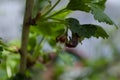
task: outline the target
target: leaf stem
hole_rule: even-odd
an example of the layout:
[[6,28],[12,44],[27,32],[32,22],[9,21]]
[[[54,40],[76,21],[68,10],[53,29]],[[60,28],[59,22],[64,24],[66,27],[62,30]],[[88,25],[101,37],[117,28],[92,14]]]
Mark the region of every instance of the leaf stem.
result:
[[45,38],[43,36],[36,47],[35,51],[33,55],[34,60],[38,58],[37,57],[39,56],[39,51],[41,43],[43,42]]
[[59,0],[53,5],[54,6],[50,8],[52,9],[50,9],[42,16],[40,17],[43,17],[50,13],[59,3],[61,0]]
[[64,21],[64,19],[52,18],[48,18],[50,19],[61,22],[62,24]]
[[55,13],[45,18],[46,19],[48,19],[56,15],[62,13],[60,12],[66,11],[66,8],[64,8]]
[[12,50],[6,47],[4,47],[4,50],[9,51],[7,52],[15,53],[15,54],[19,52],[18,50]]

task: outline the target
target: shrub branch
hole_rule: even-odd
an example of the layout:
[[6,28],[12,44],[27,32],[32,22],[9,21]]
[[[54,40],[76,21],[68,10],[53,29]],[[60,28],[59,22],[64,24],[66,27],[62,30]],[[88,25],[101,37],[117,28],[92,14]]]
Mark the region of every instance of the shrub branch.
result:
[[32,16],[32,12],[34,0],[26,0],[26,6],[25,11],[23,24],[22,37],[21,45],[20,52],[21,57],[20,62],[20,68],[19,72],[22,74],[24,74],[25,73],[27,61],[26,62],[27,56],[27,48],[29,35],[29,31],[30,27],[29,22],[31,20]]

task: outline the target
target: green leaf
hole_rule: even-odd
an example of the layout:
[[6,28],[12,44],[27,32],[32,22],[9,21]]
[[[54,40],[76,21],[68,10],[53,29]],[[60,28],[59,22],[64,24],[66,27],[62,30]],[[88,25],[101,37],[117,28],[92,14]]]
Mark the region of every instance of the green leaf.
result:
[[8,46],[1,40],[0,41],[0,45],[4,47]]
[[79,29],[77,30],[79,30],[78,35],[81,37],[86,38],[90,38],[92,35],[93,37],[96,32],[97,28],[95,25],[90,24],[86,24],[84,25],[79,25]]
[[[42,21],[44,22],[39,22],[36,26],[32,26],[31,28],[31,32],[35,32],[39,34],[50,38],[54,37],[54,38],[59,34],[63,33],[64,31],[64,25],[58,22],[48,22],[50,21],[46,22],[48,21]],[[61,31],[62,31],[62,32],[61,33]]]
[[3,47],[1,45],[0,47],[0,52],[2,52],[3,51]]
[[74,10],[79,10],[89,12],[90,8],[86,5],[86,3],[90,3],[91,0],[70,0],[69,5],[68,3],[67,9]]
[[36,34],[32,34],[31,32],[28,43],[28,50],[32,53],[34,51],[37,41],[36,39],[37,35]]
[[0,46],[0,59],[2,56],[3,48],[4,47]]
[[[55,18],[64,19],[65,17],[69,15],[72,11],[70,10],[65,10],[67,11],[63,11],[58,14],[52,17]],[[53,13],[53,14],[57,12],[56,11],[54,12]]]
[[104,38],[108,38],[109,36],[104,29],[100,27],[97,25],[94,26],[98,26],[95,34],[94,33],[94,37],[98,37],[96,38],[100,37]]
[[105,30],[101,27],[97,25],[89,24],[84,24],[86,25],[81,25],[80,24],[81,28],[79,32],[80,33],[78,34],[87,38],[91,38],[89,37],[93,36],[97,38],[101,37],[104,38],[108,38],[109,37]]
[[105,4],[107,0],[92,0],[92,4],[94,4],[98,6],[103,10],[105,9]]
[[53,79],[55,80],[59,80],[59,77],[63,74],[64,74],[65,67],[60,65],[55,65],[54,68],[54,74]]
[[79,34],[77,35],[83,40],[85,38],[90,38],[91,36],[98,37],[96,38],[100,37],[104,38],[108,38],[108,36],[104,29],[101,27],[97,25],[89,24],[80,25],[78,20],[74,18],[70,18],[66,19],[67,23],[66,26],[67,24],[69,28],[72,32],[73,33]]
[[77,33],[79,32],[78,28],[79,30],[79,25],[80,25],[78,20],[74,18],[67,18],[66,21],[66,25],[68,25],[68,26],[71,30],[72,32]]
[[91,12],[93,14],[94,18],[100,22],[104,22],[111,25],[115,25],[116,27],[117,28],[118,28],[116,24],[104,13],[105,5],[106,0],[70,0],[69,5],[68,3],[67,9],[72,10],[79,10],[87,12]]
[[74,10],[79,10],[83,11],[88,12],[91,10],[89,6],[87,5],[91,3],[94,4],[95,4],[99,6],[104,10],[105,6],[104,3],[105,5],[106,0],[70,0],[69,5],[68,3],[67,9]]
[[66,52],[62,51],[60,51],[58,55],[59,57],[65,65],[73,65],[74,60],[73,57],[73,56]]
[[91,12],[94,16],[94,18],[100,22],[104,22],[111,25],[115,25],[116,27],[116,24],[107,16],[99,6],[93,4],[89,4],[90,9],[91,7],[92,12]]

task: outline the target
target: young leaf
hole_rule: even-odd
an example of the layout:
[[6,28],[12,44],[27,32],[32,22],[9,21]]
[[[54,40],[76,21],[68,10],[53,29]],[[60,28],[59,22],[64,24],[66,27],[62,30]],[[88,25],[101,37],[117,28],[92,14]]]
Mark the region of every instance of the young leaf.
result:
[[49,22],[45,21],[43,21],[39,22],[36,26],[31,27],[31,32],[36,32],[41,35],[46,36],[51,38],[57,36],[59,33],[60,35],[62,30],[64,33],[64,25],[57,22],[51,22],[47,21]]
[[105,5],[104,5],[106,1],[107,0],[70,0],[69,5],[68,3],[67,9],[74,10],[79,10],[83,11],[88,12],[91,10],[89,6],[86,4],[88,4],[92,3],[97,5],[100,6],[104,11]]

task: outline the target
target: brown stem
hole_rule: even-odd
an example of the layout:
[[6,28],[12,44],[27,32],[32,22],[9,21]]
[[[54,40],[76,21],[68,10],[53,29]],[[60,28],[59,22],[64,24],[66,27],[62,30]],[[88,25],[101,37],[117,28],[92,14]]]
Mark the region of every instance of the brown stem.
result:
[[20,62],[20,68],[19,72],[22,74],[24,74],[25,73],[27,61],[26,62],[27,58],[27,47],[29,35],[29,31],[30,27],[29,22],[30,21],[32,17],[32,13],[33,5],[34,0],[26,0],[26,5],[24,18],[23,25],[22,36],[21,47],[20,52],[21,56],[19,57],[21,57]]

